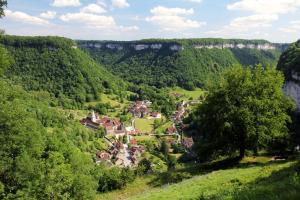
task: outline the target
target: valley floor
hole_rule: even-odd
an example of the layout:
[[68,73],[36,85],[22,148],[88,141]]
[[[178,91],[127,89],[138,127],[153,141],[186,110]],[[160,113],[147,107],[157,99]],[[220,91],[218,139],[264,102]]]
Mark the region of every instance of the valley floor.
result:
[[166,184],[158,187],[153,187],[153,181],[156,180],[154,176],[148,176],[145,178],[139,178],[134,182],[122,190],[112,192],[99,195],[98,200],[132,199],[139,200],[159,200],[170,199],[174,200],[178,199],[234,199],[238,200],[243,199],[261,199],[265,200],[288,199],[300,199],[300,185],[299,164],[294,161],[283,161],[253,162],[248,159],[247,162],[240,163],[235,167],[230,169],[218,170],[195,176],[179,183],[170,185]]

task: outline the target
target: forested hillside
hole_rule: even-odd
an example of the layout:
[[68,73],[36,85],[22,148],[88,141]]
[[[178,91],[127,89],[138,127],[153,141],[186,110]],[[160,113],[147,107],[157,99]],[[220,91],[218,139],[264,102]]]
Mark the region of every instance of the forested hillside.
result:
[[287,50],[282,54],[278,63],[278,68],[283,71],[288,80],[292,79],[296,80],[298,79],[294,76],[294,79],[292,75],[296,75],[297,77],[300,73],[300,40],[295,43],[291,44]]
[[234,40],[212,39],[160,40],[152,39],[147,40],[128,42],[98,41],[78,41],[79,46],[86,51],[97,61],[102,64],[113,73],[131,82],[139,84],[142,83],[158,87],[175,86],[179,86],[190,89],[203,86],[205,83],[215,79],[224,69],[237,64],[248,65],[254,65],[260,63],[264,65],[272,64],[276,64],[280,55],[281,51],[285,49],[287,45],[273,44],[263,40]]
[[26,90],[44,90],[50,92],[55,98],[59,99],[60,104],[67,107],[76,107],[81,106],[83,102],[95,100],[99,98],[99,94],[107,90],[117,93],[118,89],[123,87],[123,82],[112,76],[108,71],[98,64],[97,64],[86,54],[77,48],[76,44],[72,40],[59,37],[30,37],[8,36],[0,36],[0,43],[4,45],[8,50],[14,62],[12,66],[6,71],[6,76],[16,84],[21,84]]

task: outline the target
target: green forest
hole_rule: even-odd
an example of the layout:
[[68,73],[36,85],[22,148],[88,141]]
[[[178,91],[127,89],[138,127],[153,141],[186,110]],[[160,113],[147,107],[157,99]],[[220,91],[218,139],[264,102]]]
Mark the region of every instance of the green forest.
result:
[[5,35],[0,37],[0,42],[9,52],[13,60],[13,64],[8,69],[5,73],[6,77],[21,85],[28,90],[42,90],[47,91],[58,100],[58,105],[73,107],[80,107],[84,102],[99,99],[99,93],[109,90],[114,93],[118,93],[125,85],[120,79],[116,79],[102,67],[97,64],[84,53],[76,48],[76,44],[72,40],[58,37],[31,37],[9,36]]
[[[215,81],[224,69],[239,64],[246,66],[259,64],[268,65],[272,65],[276,64],[281,53],[282,49],[286,48],[285,45],[278,45],[277,49],[267,51],[255,49],[209,49],[205,48],[201,49],[195,49],[192,45],[208,45],[212,44],[216,45],[229,43],[232,44],[271,44],[263,40],[235,40],[213,39],[197,39],[175,40],[160,40],[153,39],[151,40],[145,40],[134,42],[112,42],[114,44],[123,46],[123,50],[110,49],[103,47],[111,42],[84,41],[78,41],[79,46],[86,51],[99,63],[106,67],[110,72],[123,78],[123,79],[136,84],[146,84],[160,88],[178,86],[191,90],[196,87],[203,87],[209,83]],[[160,44],[165,45],[160,49],[145,49],[137,52],[132,46],[136,44]],[[168,48],[172,45],[181,45],[185,48],[181,51],[172,51]],[[88,44],[98,44],[103,46],[100,48],[88,47]]]

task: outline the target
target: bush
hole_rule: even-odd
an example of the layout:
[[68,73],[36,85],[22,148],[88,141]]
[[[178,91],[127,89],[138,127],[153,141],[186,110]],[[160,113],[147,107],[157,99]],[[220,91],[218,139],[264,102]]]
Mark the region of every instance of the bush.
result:
[[127,184],[134,181],[135,177],[135,175],[133,171],[128,168],[122,169],[117,167],[113,167],[115,168],[101,170],[101,173],[98,178],[99,179],[98,186],[98,191],[101,192],[105,192],[117,189],[121,189],[127,185],[125,184]]
[[158,177],[157,183],[161,185],[165,184],[176,183],[183,181],[183,180],[191,178],[193,176],[189,173],[185,172],[168,172],[160,174],[159,179]]

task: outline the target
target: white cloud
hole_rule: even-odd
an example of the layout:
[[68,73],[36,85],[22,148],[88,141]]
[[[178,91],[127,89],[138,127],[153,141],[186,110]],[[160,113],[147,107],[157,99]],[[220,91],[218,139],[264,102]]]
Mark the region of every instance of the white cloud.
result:
[[48,25],[50,24],[49,21],[46,20],[35,16],[32,16],[26,13],[17,11],[5,10],[5,12],[6,18],[15,21],[29,24],[38,25]]
[[52,6],[57,7],[67,7],[71,6],[76,7],[81,5],[80,0],[54,0],[54,3],[53,1]]
[[289,22],[289,25],[285,27],[281,28],[278,29],[281,31],[287,33],[298,33],[300,30],[300,20],[296,20],[298,21],[293,21]]
[[186,1],[194,3],[202,3],[203,0],[186,0]]
[[40,14],[40,17],[47,19],[54,19],[56,15],[56,12],[52,11],[46,11],[48,12],[44,12]]
[[279,18],[278,17],[277,15],[267,15],[261,14],[259,15],[253,15],[244,17],[240,17],[236,18],[231,22],[229,26],[233,28],[242,29],[245,31],[248,30],[259,27],[267,27],[271,26],[271,23]]
[[60,19],[65,22],[69,22],[82,23],[87,25],[88,27],[93,28],[111,28],[116,26],[116,24],[114,18],[110,16],[106,16],[93,14],[89,13],[84,13],[80,12],[82,13],[68,13],[64,15],[61,16]]
[[97,0],[97,4],[105,8],[107,7],[107,5],[105,1],[106,0]]
[[201,22],[189,19],[184,16],[186,15],[190,15],[194,13],[194,9],[173,8],[169,8],[161,6],[158,6],[154,8],[149,11],[154,15],[146,18],[146,21],[150,22],[161,27],[163,31],[164,30],[168,31],[183,30],[194,28],[198,28],[206,24],[205,22]]
[[65,22],[82,24],[88,28],[91,29],[95,29],[99,30],[99,29],[103,30],[108,33],[110,33],[115,31],[128,32],[132,32],[137,31],[140,29],[136,26],[118,26],[113,17],[111,16],[107,16],[90,13],[78,12],[80,13],[68,13],[64,15],[60,16],[60,19]]
[[81,9],[81,12],[86,13],[95,13],[97,14],[106,13],[106,10],[102,7],[100,5],[94,4],[89,4],[89,5]]
[[120,8],[126,8],[130,6],[130,4],[126,1],[128,0],[112,0],[112,3],[113,7]]
[[175,8],[169,8],[161,6],[158,6],[150,10],[151,13],[155,15],[165,16],[182,15],[187,15],[194,14],[194,10],[192,9]]
[[[300,0],[239,0],[226,6],[228,10],[244,11],[252,13],[248,16],[239,17],[232,20],[229,25],[224,26],[220,29],[215,31],[210,31],[206,33],[208,34],[220,37],[229,36],[239,36],[243,37],[258,36],[266,37],[266,28],[271,28],[273,22],[279,20],[280,15],[289,13],[297,11],[298,8],[300,8]],[[290,27],[285,27],[280,30],[288,32],[291,31],[291,24]]]
[[215,31],[211,31],[207,32],[207,34],[212,35],[217,35],[218,37],[238,35],[239,36],[244,36],[253,34],[258,36],[261,32],[262,33],[261,29],[270,27],[272,26],[272,22],[278,19],[278,15],[273,15],[255,14],[257,15],[253,15],[244,17],[239,17],[232,20],[229,25],[225,26],[220,29]]
[[256,13],[265,14],[284,14],[295,11],[300,7],[300,0],[241,0],[227,6],[227,9],[232,10],[237,10],[248,11]]
[[124,32],[128,32],[137,31],[139,30],[139,27],[137,26],[127,26],[129,27],[124,26],[120,26],[119,29]]

